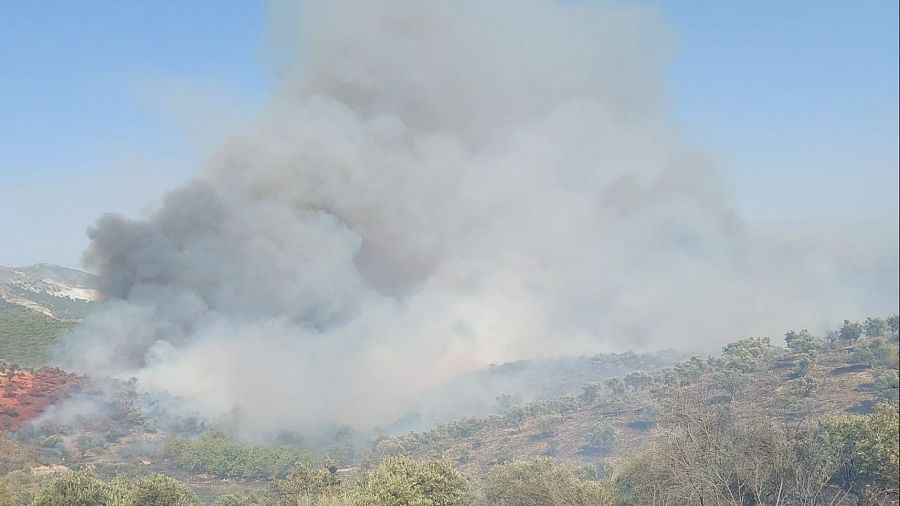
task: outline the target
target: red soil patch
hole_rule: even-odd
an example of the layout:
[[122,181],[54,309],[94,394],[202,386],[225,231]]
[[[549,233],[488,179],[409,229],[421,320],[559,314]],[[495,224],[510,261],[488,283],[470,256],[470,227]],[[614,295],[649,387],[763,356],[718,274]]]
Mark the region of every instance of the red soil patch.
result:
[[39,415],[49,406],[65,397],[81,384],[84,379],[74,374],[67,373],[57,368],[43,367],[32,372],[27,370],[6,371],[0,374],[0,430],[16,430]]

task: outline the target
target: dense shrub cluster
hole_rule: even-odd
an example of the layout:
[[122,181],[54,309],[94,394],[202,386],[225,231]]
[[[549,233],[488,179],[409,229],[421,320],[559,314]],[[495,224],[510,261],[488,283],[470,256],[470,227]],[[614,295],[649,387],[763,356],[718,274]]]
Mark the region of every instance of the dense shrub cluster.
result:
[[355,505],[364,506],[466,506],[474,502],[474,495],[468,479],[461,473],[445,462],[439,461],[418,462],[404,457],[388,457],[378,467],[366,474],[354,492]]
[[216,431],[209,431],[196,438],[175,438],[168,443],[164,454],[175,466],[194,472],[204,472],[223,477],[246,478],[258,478],[283,476],[299,465],[309,460],[308,452],[294,448],[274,448],[244,445]]
[[143,478],[131,484],[120,480],[104,481],[86,472],[69,472],[62,476],[52,480],[38,492],[30,506],[192,506],[200,504],[199,500],[186,486],[167,476],[156,475]]
[[595,480],[576,466],[555,464],[550,458],[533,461],[514,461],[498,465],[480,486],[444,461],[417,461],[404,457],[388,457],[354,484],[344,483],[336,477],[334,470],[303,467],[275,484],[283,505],[326,506],[578,506],[601,506],[613,504],[613,494],[608,485]]
[[484,486],[483,496],[485,505],[508,506],[604,506],[613,504],[613,494],[603,483],[586,478],[576,467],[554,464],[552,460],[542,459],[534,461],[515,461],[499,465],[493,469],[487,482]]

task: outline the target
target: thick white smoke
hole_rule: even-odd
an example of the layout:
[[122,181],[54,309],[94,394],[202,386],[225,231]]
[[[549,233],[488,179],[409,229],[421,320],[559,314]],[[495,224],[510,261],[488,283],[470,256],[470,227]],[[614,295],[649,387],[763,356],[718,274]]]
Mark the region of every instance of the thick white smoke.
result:
[[654,11],[634,5],[542,1],[321,1],[302,5],[275,5],[276,45],[286,57],[275,97],[256,124],[228,141],[191,184],[172,192],[158,211],[144,221],[104,215],[91,230],[86,264],[99,273],[109,300],[68,341],[68,364],[88,373],[138,377],[142,388],[180,398],[210,417],[227,417],[257,431],[304,428],[331,422],[362,426],[387,422],[404,413],[425,389],[486,364],[543,355],[668,347],[705,349],[748,334],[780,334],[788,326],[817,324],[855,313],[854,305],[834,287],[831,264],[805,250],[759,241],[745,229],[706,159],[686,147],[667,111],[663,77],[671,35]]

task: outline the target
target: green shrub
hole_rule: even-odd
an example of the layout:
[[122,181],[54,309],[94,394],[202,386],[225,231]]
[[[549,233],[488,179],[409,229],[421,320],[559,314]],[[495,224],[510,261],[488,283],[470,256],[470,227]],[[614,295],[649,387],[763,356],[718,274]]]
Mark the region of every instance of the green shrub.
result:
[[822,424],[829,436],[830,445],[835,453],[843,456],[840,466],[835,474],[835,479],[845,488],[859,491],[868,490],[874,494],[884,491],[891,493],[900,489],[898,478],[900,471],[900,419],[896,405],[880,402],[870,416],[847,416],[827,418]]
[[607,422],[597,422],[589,432],[587,440],[583,448],[590,451],[605,454],[609,453],[615,449],[616,439],[614,430]]
[[571,466],[557,465],[550,459],[541,459],[533,461],[514,461],[494,467],[484,488],[485,503],[494,506],[600,506],[612,504],[612,496],[602,483],[586,479],[578,469]]
[[[279,506],[283,504],[286,506],[297,506],[296,500],[289,503],[284,503],[271,496],[267,493],[226,493],[216,498],[212,503],[213,506]],[[318,506],[325,506],[323,505],[315,505]]]
[[634,371],[625,376],[624,382],[627,387],[633,390],[641,390],[653,384],[653,376],[646,372],[642,371]]
[[807,329],[803,329],[798,332],[792,330],[785,334],[785,341],[787,348],[795,352],[804,354],[816,351],[818,348],[818,344],[816,339]]
[[231,439],[219,432],[209,431],[195,439],[187,438],[175,438],[168,442],[164,455],[178,467],[196,472],[206,472],[222,477],[248,478],[281,477],[299,465],[308,461],[307,452],[293,448],[272,448],[245,445]]
[[799,358],[797,361],[797,374],[802,377],[807,375],[811,371],[815,361],[814,356],[810,354],[804,353]]
[[441,429],[445,431],[451,438],[464,438],[474,436],[486,426],[486,422],[484,418],[471,417],[449,422],[441,426]]
[[751,372],[757,370],[762,360],[768,355],[772,348],[770,337],[752,337],[734,342],[727,345],[723,348],[723,355],[726,367],[743,372]]
[[128,489],[120,482],[105,482],[86,472],[69,472],[52,480],[38,492],[31,504],[35,506],[123,506],[127,504]]
[[816,382],[812,377],[804,375],[794,380],[789,381],[788,384],[791,394],[796,396],[806,398],[811,396],[816,387]]
[[129,506],[192,506],[200,504],[196,496],[182,483],[168,476],[158,474],[142,478],[132,485],[125,504]]
[[896,334],[900,328],[900,318],[897,314],[889,316],[886,320],[887,325],[890,332]]
[[257,503],[247,496],[233,493],[228,493],[218,497],[212,502],[213,506],[255,506]]
[[579,397],[584,401],[589,403],[593,403],[600,399],[602,390],[602,386],[598,383],[590,383],[584,385],[582,393]]
[[316,468],[303,464],[292,471],[283,479],[274,480],[273,485],[277,494],[284,504],[318,504],[328,498],[339,497],[345,495],[345,487],[336,474],[337,470],[335,466]]
[[715,381],[715,385],[727,391],[732,401],[746,388],[749,380],[749,374],[733,369],[724,369],[716,372]]
[[710,364],[696,356],[695,356],[684,362],[674,365],[674,375],[676,380],[679,384],[686,385],[694,383],[699,380],[702,374],[708,370]]
[[356,503],[360,506],[465,506],[473,503],[474,498],[470,484],[467,478],[448,463],[441,461],[417,461],[403,457],[388,457],[376,468],[365,475],[356,492]]
[[841,416],[814,421],[783,431],[766,418],[737,418],[731,407],[709,405],[695,392],[679,391],[668,400],[657,442],[619,469],[615,481],[619,504],[627,505],[662,504],[883,504],[897,493],[898,487],[898,413],[895,405],[879,404],[872,415]]
[[881,337],[887,334],[889,329],[886,319],[879,318],[867,317],[863,325],[866,335],[870,337]]
[[860,341],[855,348],[853,353],[853,357],[856,361],[867,364],[873,367],[897,368],[897,347],[891,344],[885,339],[881,337],[872,337]]
[[840,339],[852,343],[860,338],[864,330],[862,324],[848,320],[844,320],[842,327],[838,332]]
[[616,395],[623,395],[625,392],[625,384],[622,379],[617,377],[613,377],[608,379],[604,381],[604,385],[606,389]]
[[900,380],[897,369],[877,369],[874,373],[874,378],[873,385],[876,390],[877,397],[881,400],[897,403],[900,392]]
[[81,435],[76,438],[75,444],[83,456],[91,451],[102,449],[104,445],[104,440],[98,437],[87,435]]
[[521,396],[515,396],[508,394],[504,393],[497,396],[495,400],[496,411],[500,413],[504,413],[522,402]]
[[496,464],[500,464],[505,463],[511,461],[515,458],[515,452],[511,445],[508,441],[504,441],[499,447],[497,451],[493,462]]

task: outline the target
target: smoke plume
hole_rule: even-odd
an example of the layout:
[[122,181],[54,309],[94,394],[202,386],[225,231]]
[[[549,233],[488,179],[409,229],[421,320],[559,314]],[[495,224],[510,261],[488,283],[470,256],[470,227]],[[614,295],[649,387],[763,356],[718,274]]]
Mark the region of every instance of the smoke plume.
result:
[[664,73],[674,37],[655,11],[642,5],[543,1],[327,1],[273,5],[274,44],[279,62],[275,94],[256,122],[226,142],[190,184],[172,191],[146,220],[103,215],[89,231],[91,243],[84,262],[99,274],[108,300],[65,343],[68,366],[95,374],[137,378],[142,389],[180,400],[212,419],[232,419],[254,430],[302,429],[333,422],[362,427],[392,421],[415,403],[422,392],[459,374],[495,363],[528,357],[672,347],[706,351],[739,336],[782,333],[790,325],[816,325],[858,312],[852,300],[836,287],[834,263],[805,244],[759,240],[734,212],[710,162],[684,141],[667,108]]

